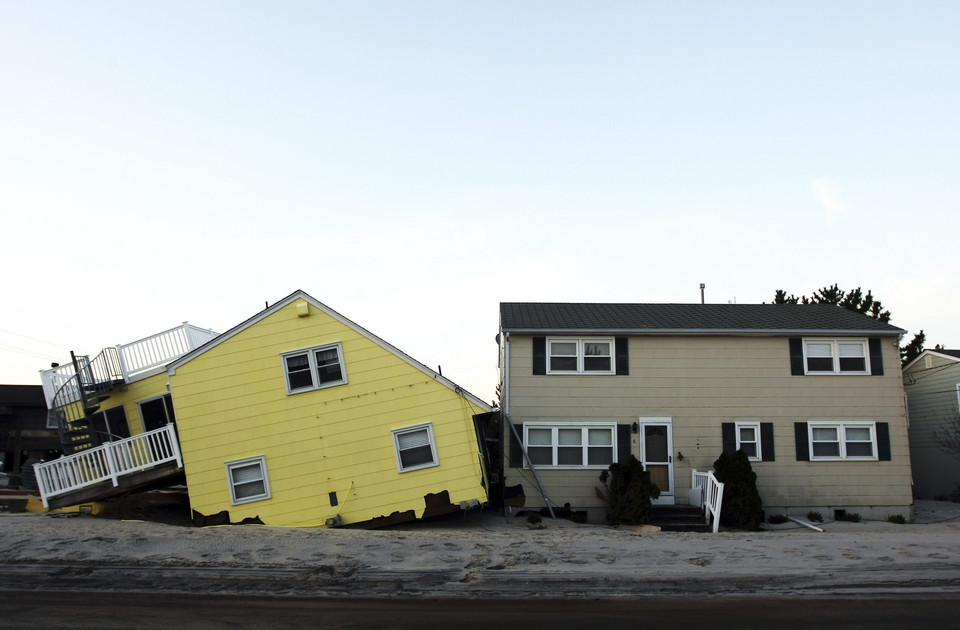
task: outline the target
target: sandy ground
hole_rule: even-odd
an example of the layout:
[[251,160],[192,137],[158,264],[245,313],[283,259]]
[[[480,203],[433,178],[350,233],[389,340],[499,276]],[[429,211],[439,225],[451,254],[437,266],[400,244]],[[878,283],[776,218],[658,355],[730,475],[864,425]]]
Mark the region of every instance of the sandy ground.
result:
[[687,594],[960,594],[960,504],[920,501],[915,507],[915,523],[901,525],[884,522],[825,522],[823,534],[792,523],[757,532],[722,531],[718,534],[647,532],[545,519],[540,529],[532,528],[523,517],[502,517],[488,511],[456,515],[445,520],[372,531],[242,526],[196,528],[169,522],[74,515],[0,514],[0,556],[5,576],[0,589],[51,589],[203,593],[250,593],[305,596],[598,597]]

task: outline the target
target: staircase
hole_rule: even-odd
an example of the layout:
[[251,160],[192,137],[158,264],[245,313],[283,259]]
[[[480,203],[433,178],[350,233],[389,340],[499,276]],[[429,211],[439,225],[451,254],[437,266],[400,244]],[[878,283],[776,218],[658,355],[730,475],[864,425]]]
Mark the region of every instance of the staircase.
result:
[[690,532],[701,532],[708,533],[712,531],[711,527],[707,524],[702,508],[690,505],[652,505],[650,524],[661,527],[661,531]]
[[74,454],[100,445],[111,440],[112,436],[101,434],[93,424],[93,416],[99,409],[101,402],[109,397],[109,391],[124,381],[116,348],[106,348],[92,361],[86,356],[77,356],[71,352],[74,373],[60,387],[53,398],[50,407],[50,413],[55,418],[64,452],[68,454]]

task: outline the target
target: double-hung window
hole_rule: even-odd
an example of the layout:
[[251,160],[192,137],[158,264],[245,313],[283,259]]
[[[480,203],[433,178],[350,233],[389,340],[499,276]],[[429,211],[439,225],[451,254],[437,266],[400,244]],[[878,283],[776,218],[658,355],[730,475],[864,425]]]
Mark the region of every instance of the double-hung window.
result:
[[235,505],[271,498],[264,455],[240,460],[226,462],[226,472],[231,498],[231,503]]
[[877,452],[876,424],[872,422],[837,422],[819,421],[808,423],[810,456],[810,460],[878,460]]
[[431,467],[439,465],[431,423],[396,429],[392,431],[399,473]]
[[736,446],[737,450],[743,450],[750,461],[762,461],[760,433],[760,422],[736,422]]
[[547,340],[547,373],[553,374],[572,373],[603,374],[615,374],[614,340],[607,338],[558,338]]
[[288,393],[295,393],[328,387],[347,383],[344,366],[342,348],[340,342],[291,352],[282,354],[282,358]]
[[804,361],[805,374],[870,374],[870,369],[867,339],[804,339],[803,343]]
[[586,424],[525,422],[523,426],[524,432],[524,440],[529,458],[533,465],[539,467],[570,468],[606,468],[616,461],[616,423],[592,423]]

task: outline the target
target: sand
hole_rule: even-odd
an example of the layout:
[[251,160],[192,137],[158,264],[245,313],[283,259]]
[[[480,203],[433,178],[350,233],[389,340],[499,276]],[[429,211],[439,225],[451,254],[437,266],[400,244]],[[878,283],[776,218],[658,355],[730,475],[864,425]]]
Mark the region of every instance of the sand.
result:
[[532,528],[523,517],[503,517],[488,511],[466,513],[439,521],[371,531],[339,529],[279,528],[253,525],[200,528],[161,522],[74,515],[0,514],[0,557],[7,577],[0,589],[50,589],[206,593],[249,593],[301,596],[414,597],[625,597],[668,594],[869,594],[916,593],[939,594],[960,592],[960,504],[919,501],[915,507],[915,523],[902,525],[884,522],[824,522],[822,533],[791,523],[756,532],[724,531],[716,534],[637,531],[544,518],[540,528]]

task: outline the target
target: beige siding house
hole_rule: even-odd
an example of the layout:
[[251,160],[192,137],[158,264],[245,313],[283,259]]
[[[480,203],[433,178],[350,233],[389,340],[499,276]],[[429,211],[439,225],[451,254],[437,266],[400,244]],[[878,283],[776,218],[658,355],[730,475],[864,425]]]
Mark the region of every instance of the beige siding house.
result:
[[693,470],[708,471],[722,451],[742,449],[750,456],[767,513],[805,514],[812,508],[829,517],[839,508],[869,517],[910,516],[912,503],[910,456],[898,348],[901,329],[832,305],[770,305],[502,303],[500,331],[501,401],[504,414],[504,485],[509,493],[521,485],[527,507],[557,506],[585,512],[591,521],[603,520],[604,506],[596,493],[600,473],[612,463],[636,455],[661,489],[660,503],[688,503]]
[[958,490],[960,482],[960,456],[944,451],[937,434],[946,431],[960,416],[960,350],[937,349],[925,351],[903,369],[903,376],[908,408],[910,444],[915,491],[918,498],[925,499],[947,496]]

